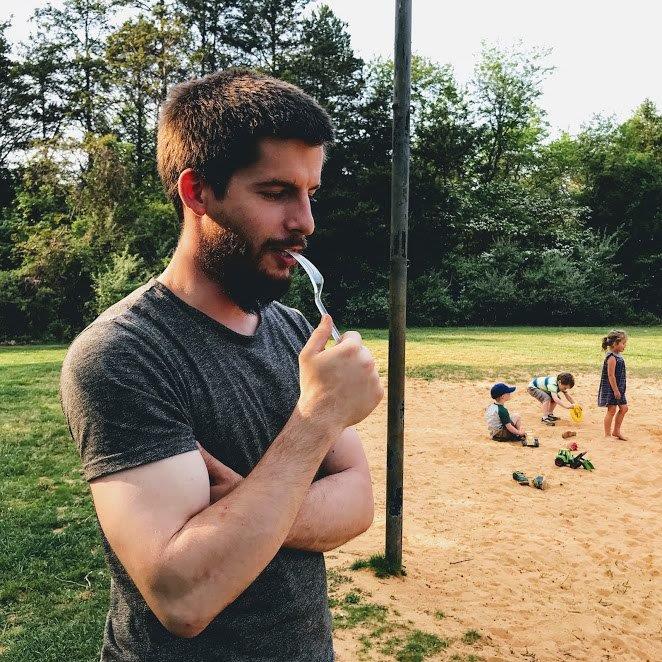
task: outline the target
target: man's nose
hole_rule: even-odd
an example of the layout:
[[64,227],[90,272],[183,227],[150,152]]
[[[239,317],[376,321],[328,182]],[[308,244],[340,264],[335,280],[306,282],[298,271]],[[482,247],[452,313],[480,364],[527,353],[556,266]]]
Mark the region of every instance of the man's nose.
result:
[[311,201],[307,193],[297,199],[289,209],[286,223],[286,227],[289,232],[298,232],[305,236],[313,234],[315,227],[315,223],[311,207]]

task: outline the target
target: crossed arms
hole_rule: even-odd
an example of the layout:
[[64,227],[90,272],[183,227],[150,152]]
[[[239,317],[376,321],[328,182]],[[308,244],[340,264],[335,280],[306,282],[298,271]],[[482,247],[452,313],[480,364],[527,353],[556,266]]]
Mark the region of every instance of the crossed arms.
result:
[[[200,449],[91,481],[92,493],[99,520],[109,543],[157,618],[174,634],[185,637],[196,636],[253,582],[282,546],[319,553],[335,548],[368,529],[373,519],[373,499],[368,465],[359,437],[352,427],[335,432],[302,417],[296,411],[251,474],[242,478]],[[329,448],[328,435],[337,438],[325,455],[318,449]],[[325,477],[311,483],[319,467]]]

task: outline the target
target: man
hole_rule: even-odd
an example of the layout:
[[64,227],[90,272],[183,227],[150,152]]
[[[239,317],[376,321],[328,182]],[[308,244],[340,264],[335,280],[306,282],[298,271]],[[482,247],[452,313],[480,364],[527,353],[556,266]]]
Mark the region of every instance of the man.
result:
[[294,261],[283,249],[302,250],[314,228],[309,199],[319,187],[325,146],[333,137],[329,116],[297,87],[251,72],[232,69],[175,86],[162,110],[158,136],[158,171],[183,223],[176,253],[163,273],[105,312],[74,341],[63,364],[61,400],[90,485],[111,573],[111,601],[104,636],[101,660],[177,662],[272,660],[333,660],[323,554],[366,530],[373,518],[372,490],[366,460],[353,425],[365,418],[384,396],[373,359],[356,332],[347,332],[339,343],[325,350],[332,323],[327,315],[314,331],[300,313],[274,301],[286,291]]

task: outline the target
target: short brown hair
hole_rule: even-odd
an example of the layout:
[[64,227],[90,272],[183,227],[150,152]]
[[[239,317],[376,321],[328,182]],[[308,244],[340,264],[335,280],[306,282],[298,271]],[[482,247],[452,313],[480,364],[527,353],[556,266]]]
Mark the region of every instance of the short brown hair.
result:
[[259,140],[267,137],[299,139],[313,146],[324,145],[333,140],[333,126],[329,115],[314,99],[292,84],[246,69],[228,69],[176,85],[171,89],[162,109],[159,121],[157,143],[157,168],[167,195],[173,202],[181,220],[183,216],[183,206],[178,194],[177,184],[180,173],[188,168],[194,169],[211,187],[217,197],[221,198],[225,195],[230,178],[238,170],[254,163],[259,157]]
[[570,373],[560,373],[557,377],[557,383],[567,385],[571,388],[574,387],[575,383],[573,375]]

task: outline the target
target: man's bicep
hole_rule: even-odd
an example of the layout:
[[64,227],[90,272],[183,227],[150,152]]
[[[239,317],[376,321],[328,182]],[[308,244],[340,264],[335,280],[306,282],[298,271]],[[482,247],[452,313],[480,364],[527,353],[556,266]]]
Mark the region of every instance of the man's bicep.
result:
[[369,476],[369,470],[367,461],[363,447],[359,436],[354,428],[350,427],[344,430],[338,438],[327,454],[322,464],[321,468],[323,475],[330,475],[342,472],[348,469],[357,469]]
[[201,454],[197,450],[180,454],[161,460],[92,480],[90,484],[96,510],[102,528],[114,552],[145,598],[149,602],[149,589],[158,571],[158,563],[163,551],[172,537],[193,517],[209,505],[209,477]]

